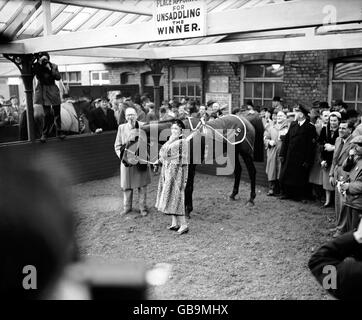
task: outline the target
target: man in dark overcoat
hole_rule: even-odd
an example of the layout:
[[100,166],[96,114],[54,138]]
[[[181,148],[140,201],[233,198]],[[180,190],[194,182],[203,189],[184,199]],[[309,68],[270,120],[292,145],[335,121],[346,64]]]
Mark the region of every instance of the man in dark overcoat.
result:
[[99,133],[104,131],[108,131],[115,130],[118,128],[117,122],[113,110],[109,108],[109,103],[107,98],[103,97],[102,99],[101,97],[101,102],[100,107],[99,107],[95,109],[90,113],[89,126],[92,132]]
[[316,128],[308,121],[308,116],[309,110],[300,104],[297,109],[296,121],[292,122],[282,144],[280,154],[280,158],[282,165],[280,179],[283,191],[283,195],[280,199],[292,198],[296,200],[304,200],[307,196],[308,178],[310,169],[313,163],[314,157],[314,146],[316,142]]

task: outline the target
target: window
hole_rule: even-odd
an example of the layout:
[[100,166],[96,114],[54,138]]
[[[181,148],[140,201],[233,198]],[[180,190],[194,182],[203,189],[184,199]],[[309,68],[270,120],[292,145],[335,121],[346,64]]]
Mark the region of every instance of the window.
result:
[[106,85],[110,84],[109,75],[109,71],[92,71],[91,74],[91,85]]
[[121,84],[123,85],[138,84],[136,76],[136,74],[128,72],[123,72],[125,73],[121,73]]
[[81,72],[61,72],[61,74],[62,80],[65,86],[73,86],[80,85],[82,84],[81,77]]
[[173,67],[172,74],[172,95],[173,99],[180,101],[182,97],[186,96],[192,99],[201,101],[202,90],[201,87],[201,67],[197,66],[177,66]]
[[255,106],[272,107],[272,100],[274,96],[283,96],[282,87],[284,71],[284,66],[277,64],[273,64],[248,64],[244,66],[244,79],[243,83],[244,87],[244,105],[247,100],[251,100]]
[[349,107],[357,110],[362,112],[362,62],[349,62],[347,63],[335,63],[333,67],[332,90],[332,101],[341,100],[345,102]]

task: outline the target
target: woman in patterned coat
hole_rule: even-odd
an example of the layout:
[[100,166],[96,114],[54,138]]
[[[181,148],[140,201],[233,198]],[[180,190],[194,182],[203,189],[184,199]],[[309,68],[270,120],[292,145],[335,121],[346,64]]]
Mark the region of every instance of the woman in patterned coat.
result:
[[185,127],[182,121],[175,119],[171,127],[171,135],[168,141],[161,147],[159,154],[159,161],[162,165],[161,173],[159,181],[156,203],[156,208],[160,211],[172,217],[171,225],[167,228],[170,230],[178,230],[179,234],[187,233],[189,229],[185,217],[185,213],[184,196],[188,173],[188,143],[182,132]]

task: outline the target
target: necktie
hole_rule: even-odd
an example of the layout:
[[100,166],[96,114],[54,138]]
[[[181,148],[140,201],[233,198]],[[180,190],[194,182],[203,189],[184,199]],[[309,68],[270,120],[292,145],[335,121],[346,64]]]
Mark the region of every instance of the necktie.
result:
[[344,144],[344,140],[341,140],[341,142],[337,150],[336,156],[338,157],[336,158],[339,158],[341,154],[342,149]]

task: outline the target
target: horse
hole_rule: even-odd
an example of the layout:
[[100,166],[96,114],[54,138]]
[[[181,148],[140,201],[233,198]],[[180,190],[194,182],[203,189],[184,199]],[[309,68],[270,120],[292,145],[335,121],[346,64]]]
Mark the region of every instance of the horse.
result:
[[[222,142],[222,155],[228,150],[228,145],[233,145],[234,150],[233,154],[228,154],[233,166],[234,182],[232,192],[229,197],[230,200],[236,200],[236,195],[238,194],[242,169],[240,160],[243,159],[249,174],[250,182],[250,194],[246,204],[253,207],[256,194],[256,169],[253,161],[263,161],[263,134],[264,128],[260,118],[251,118],[250,121],[245,117],[241,115],[226,115],[219,118],[202,123],[199,118],[192,117],[182,120],[186,129],[194,132],[202,127],[204,133],[200,135],[194,135],[190,140],[190,160],[185,195],[185,207],[187,217],[193,210],[192,197],[196,165],[204,162],[207,157],[214,159],[221,155],[215,153],[217,149],[215,145],[216,141]],[[151,159],[149,148],[154,148],[157,142],[163,144],[167,135],[164,130],[170,130],[173,119],[164,121],[158,121],[145,124],[140,127],[145,134],[145,136],[129,142],[126,146],[121,160],[124,161],[130,165],[135,164],[138,160],[152,163],[156,159]],[[139,156],[140,150],[146,144],[148,148],[148,155],[143,155],[143,159]],[[201,154],[196,156],[200,159],[195,159],[193,147],[194,145],[200,149]],[[231,129],[228,137],[219,132],[223,129]],[[204,154],[207,149],[213,151],[211,155]],[[230,141],[232,137],[238,134],[234,142]],[[159,136],[161,132],[163,140],[159,141]],[[154,155],[159,150],[153,150]],[[157,132],[157,138],[153,133]],[[200,140],[194,143],[196,138]]]
[[[82,131],[79,122],[81,118],[86,120],[90,114],[91,102],[88,98],[81,98],[77,100],[70,100],[65,102],[61,104],[61,129],[64,133],[68,135],[72,135],[81,133],[90,132],[89,127]],[[41,137],[44,120],[44,115],[43,106],[34,104],[33,109],[34,107],[34,122],[35,138],[38,139]],[[19,127],[19,140],[28,140],[27,125],[27,110],[25,109],[20,116]],[[54,137],[56,134],[55,126],[54,125],[48,137]]]

